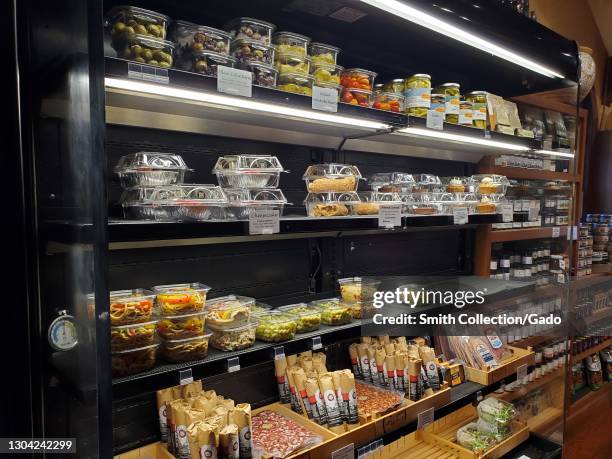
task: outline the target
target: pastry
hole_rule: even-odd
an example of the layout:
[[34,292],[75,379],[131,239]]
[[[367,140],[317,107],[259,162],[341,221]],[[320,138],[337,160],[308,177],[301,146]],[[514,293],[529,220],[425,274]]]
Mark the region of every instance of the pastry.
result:
[[402,190],[400,186],[396,185],[392,185],[388,184],[390,185],[384,185],[379,187],[377,191],[380,192],[401,192]]
[[465,187],[461,180],[457,178],[452,178],[449,182],[446,188],[447,192],[456,193],[462,193],[465,191]]
[[347,216],[349,214],[349,210],[347,206],[343,204],[315,204],[312,209],[312,215],[315,217],[343,216]]
[[476,204],[476,212],[479,213],[491,213],[495,212],[496,208],[496,206],[488,197],[484,196],[483,196],[480,202]]
[[431,215],[435,214],[437,211],[436,207],[430,206],[424,206],[420,207],[417,207],[413,209],[413,213],[419,215]]
[[479,192],[482,194],[496,194],[498,190],[498,184],[494,183],[492,178],[490,177],[484,177],[481,181],[479,187]]
[[357,215],[377,215],[379,212],[379,204],[373,203],[363,202],[365,203],[354,204],[354,210]]
[[309,183],[307,187],[309,192],[338,192],[353,191],[356,189],[357,181],[355,176],[348,176],[340,178],[318,178]]

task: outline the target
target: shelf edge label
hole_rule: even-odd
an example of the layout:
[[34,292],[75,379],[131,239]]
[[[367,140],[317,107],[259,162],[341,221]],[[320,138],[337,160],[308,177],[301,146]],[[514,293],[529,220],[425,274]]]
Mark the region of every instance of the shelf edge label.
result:
[[280,232],[280,213],[279,209],[251,209],[249,216],[249,234],[252,235],[275,234]]
[[252,73],[248,71],[222,66],[217,66],[217,91],[235,96],[252,97]]
[[401,227],[401,220],[402,204],[395,204],[391,205],[379,205],[378,225],[379,227],[386,228],[390,229],[396,227]]
[[312,109],[328,112],[336,113],[338,110],[338,90],[333,88],[325,88],[317,86],[313,86],[312,91]]

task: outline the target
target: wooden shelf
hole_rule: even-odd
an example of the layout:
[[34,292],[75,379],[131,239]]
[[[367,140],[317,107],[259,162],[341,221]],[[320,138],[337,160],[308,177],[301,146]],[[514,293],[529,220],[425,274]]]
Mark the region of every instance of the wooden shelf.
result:
[[552,407],[548,407],[541,412],[537,415],[527,420],[527,423],[531,431],[542,434],[552,429],[552,427],[562,422],[562,417],[563,413],[561,409],[556,408]]
[[607,399],[608,404],[612,404],[612,383],[603,383],[603,385],[599,390],[591,391],[570,405],[569,410],[568,419],[570,419],[585,408],[594,407],[598,407],[598,409],[606,409],[604,405]]
[[578,354],[571,356],[571,361],[575,363],[580,361],[612,345],[612,338],[605,341]]
[[524,396],[531,391],[538,388],[546,385],[558,379],[562,382],[565,375],[565,366],[563,366],[553,372],[539,378],[517,390],[510,392],[505,392],[500,394],[496,393],[491,394],[493,397],[510,402]]
[[[539,228],[529,228],[506,230],[497,230],[491,231],[491,243],[536,239],[552,238],[553,227],[541,227]],[[561,226],[559,236],[557,239],[561,238],[562,239],[567,237],[568,226]]]
[[[533,336],[509,343],[513,346],[523,348],[534,347],[547,342],[555,338],[554,336]],[[551,290],[551,295],[555,291]],[[549,285],[545,287],[550,287]]]
[[492,174],[503,175],[511,179],[539,180],[552,181],[561,181],[576,182],[576,176],[569,173],[555,172],[533,169],[499,166],[481,166],[479,169],[479,173],[484,174]]

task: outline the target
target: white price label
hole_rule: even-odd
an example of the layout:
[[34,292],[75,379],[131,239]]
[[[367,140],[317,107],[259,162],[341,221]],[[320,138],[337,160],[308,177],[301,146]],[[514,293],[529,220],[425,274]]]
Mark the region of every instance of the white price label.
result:
[[527,364],[523,364],[518,367],[517,368],[516,372],[517,382],[520,382],[527,376],[528,366]]
[[430,129],[443,130],[443,125],[445,114],[434,110],[428,110],[427,113],[426,123],[426,127]]
[[252,209],[249,215],[249,234],[253,235],[264,234],[272,234],[279,233],[280,229],[279,218],[280,220],[280,213],[278,209]]
[[457,225],[467,224],[468,222],[468,208],[466,207],[457,207],[453,208],[453,223]]
[[332,452],[331,457],[333,459],[354,459],[354,443],[350,443],[342,448]]
[[385,228],[401,227],[401,218],[402,204],[395,204],[393,205],[382,205],[379,207],[378,226]]
[[274,360],[285,358],[285,355],[284,346],[276,346],[278,347],[274,347]]
[[528,220],[530,221],[536,221],[539,215],[539,208],[537,207],[530,207],[528,211]]
[[567,236],[567,240],[577,240],[578,238],[578,227],[576,226],[571,226],[573,227],[568,227]]
[[335,113],[338,111],[338,90],[333,88],[326,88],[315,86],[313,86],[312,91],[312,109]]
[[312,350],[318,350],[323,348],[323,347],[320,335],[312,338]]
[[194,380],[192,374],[192,370],[193,369],[189,368],[188,369],[182,370],[179,371],[179,381],[180,385],[191,384]]
[[502,221],[505,222],[512,222],[513,220],[513,208],[512,204],[503,204],[499,207],[501,207]]
[[252,73],[248,71],[222,66],[217,66],[217,88],[218,92],[245,97],[252,97]]
[[560,235],[560,227],[552,227],[552,238],[558,238]]
[[231,373],[231,372],[235,372],[241,370],[238,356],[234,358],[231,358],[227,360],[227,371]]
[[434,407],[429,408],[429,409],[419,413],[417,419],[417,429],[422,429],[433,422],[434,420]]
[[169,79],[168,70],[151,66],[139,64],[132,62],[128,63],[128,78],[133,79],[163,84],[169,84]]

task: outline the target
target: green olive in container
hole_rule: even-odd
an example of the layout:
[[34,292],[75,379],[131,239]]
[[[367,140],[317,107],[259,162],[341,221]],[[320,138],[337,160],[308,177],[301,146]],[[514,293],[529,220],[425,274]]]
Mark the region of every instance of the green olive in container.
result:
[[167,35],[167,31],[170,18],[166,15],[145,9],[131,6],[117,6],[108,12],[106,18],[106,25],[110,30],[112,47],[119,53],[123,53],[129,39],[135,35],[147,36],[152,38],[161,39],[165,39]]
[[325,325],[344,325],[350,323],[352,320],[352,316],[347,306],[341,303],[340,298],[334,298],[330,299],[313,301],[309,303],[309,306],[321,311],[321,323]]
[[296,333],[305,333],[315,331],[320,328],[321,318],[321,314],[319,310],[310,307],[305,303],[298,303],[296,304],[288,305],[279,307],[278,310],[293,316],[295,318],[297,326]]
[[263,314],[258,316],[259,323],[256,328],[256,338],[261,341],[268,342],[280,342],[290,340],[294,338],[297,330],[297,322],[294,316],[281,312],[272,312],[267,314]]
[[328,64],[335,65],[337,62],[337,57],[341,49],[335,46],[316,42],[311,42],[309,48],[309,55],[311,56],[313,64]]
[[487,93],[484,91],[474,91],[465,95],[466,100],[472,103],[472,123],[474,127],[481,129],[486,129],[487,123]]
[[460,100],[460,85],[457,83],[444,83],[434,89],[434,92],[440,94],[444,94],[445,98],[445,122],[449,123],[458,124],[459,122]]
[[431,86],[431,76],[427,74],[416,74],[405,80],[405,102],[406,112],[410,115],[420,117],[427,117],[427,112],[430,108]]
[[153,38],[141,35],[134,35],[128,39],[126,47],[121,52],[117,51],[119,57],[145,64],[158,67],[169,68],[173,66],[173,56],[175,45],[171,42],[166,40]]
[[384,85],[384,92],[388,92],[398,94],[402,94],[403,96],[405,89],[405,80],[402,78],[397,78],[399,79],[394,79]]

